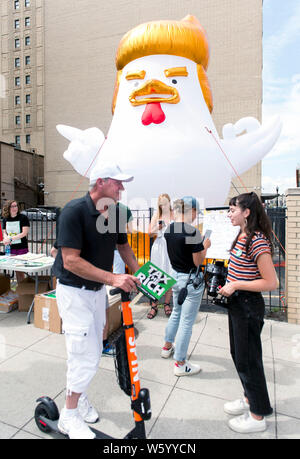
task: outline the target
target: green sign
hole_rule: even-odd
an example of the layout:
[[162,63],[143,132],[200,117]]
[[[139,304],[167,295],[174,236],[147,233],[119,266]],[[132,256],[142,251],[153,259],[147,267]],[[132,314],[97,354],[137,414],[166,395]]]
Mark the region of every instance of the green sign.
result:
[[162,270],[149,261],[138,270],[134,275],[140,280],[141,284],[138,288],[143,294],[151,299],[158,300],[176,283],[175,279],[167,274]]

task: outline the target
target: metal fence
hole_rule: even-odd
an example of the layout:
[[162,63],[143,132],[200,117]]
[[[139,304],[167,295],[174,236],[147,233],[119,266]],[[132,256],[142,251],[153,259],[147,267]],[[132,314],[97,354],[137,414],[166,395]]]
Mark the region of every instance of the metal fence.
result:
[[279,288],[273,292],[269,292],[264,295],[266,306],[266,308],[273,312],[279,311],[286,312],[288,306],[286,301],[285,290],[285,277],[286,269],[285,271],[286,254],[285,249],[286,227],[286,208],[278,208],[267,208],[266,211],[271,221],[273,233],[273,260],[279,282]]
[[28,247],[30,252],[37,253],[43,253],[50,256],[50,251],[56,239],[56,234],[57,226],[56,221],[50,221],[46,219],[37,220],[33,220],[29,218],[30,223],[30,227],[28,235]]
[[[273,246],[274,250],[273,255],[273,261],[279,281],[279,287],[275,291],[269,292],[263,292],[266,306],[266,313],[270,312],[273,313],[279,311],[286,313],[287,307],[285,292],[285,230],[286,208],[273,208],[271,209],[266,209],[268,215],[271,221],[273,233]],[[133,248],[140,265],[150,260],[150,255],[153,239],[149,237],[147,233],[152,214],[152,209],[144,211],[132,211],[136,224],[137,232],[129,236],[129,242]],[[205,293],[203,302],[209,303],[209,298]]]
[[[285,225],[286,213],[284,208],[278,208],[274,209],[266,209],[271,221],[274,234],[274,253],[273,258],[274,264],[279,280],[279,287],[276,291],[264,293],[265,302],[267,311],[286,311],[287,306],[285,296]],[[153,239],[148,236],[148,228],[151,218],[153,210],[148,208],[147,210],[132,210],[133,220],[132,225],[133,231],[128,234],[128,240],[133,250],[140,265],[142,265],[150,260],[150,256]],[[30,219],[30,229],[28,237],[29,246],[29,250],[34,253],[44,253],[50,256],[50,251],[56,239],[57,233],[57,226],[59,214],[59,209],[57,209],[57,221],[50,221],[46,219],[34,220]],[[204,295],[204,301],[209,302],[207,295]]]

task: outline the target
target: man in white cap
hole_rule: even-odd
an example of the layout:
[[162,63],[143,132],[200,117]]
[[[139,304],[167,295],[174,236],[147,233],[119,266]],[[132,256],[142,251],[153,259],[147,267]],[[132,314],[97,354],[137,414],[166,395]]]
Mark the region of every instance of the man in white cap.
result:
[[56,293],[58,307],[65,334],[68,357],[66,402],[59,419],[58,428],[71,438],[94,438],[94,434],[85,422],[92,423],[98,421],[98,413],[90,404],[87,398],[86,391],[97,370],[102,350],[102,336],[106,318],[106,285],[120,288],[128,292],[135,290],[139,281],[133,276],[126,274],[115,274],[111,272],[115,247],[117,247],[124,261],[134,273],[138,268],[138,264],[127,239],[126,228],[121,228],[117,203],[124,189],[123,182],[131,182],[134,178],[123,173],[116,164],[102,164],[94,168],[91,174],[89,191],[84,197],[72,200],[62,210],[59,221],[59,232],[57,241],[58,251],[53,268],[53,273],[58,278]]

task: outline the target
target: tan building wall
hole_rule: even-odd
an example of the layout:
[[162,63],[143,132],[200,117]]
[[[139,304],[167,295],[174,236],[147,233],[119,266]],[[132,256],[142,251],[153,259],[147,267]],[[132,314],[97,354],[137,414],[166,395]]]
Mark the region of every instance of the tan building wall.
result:
[[288,307],[288,322],[293,323],[300,324],[300,187],[286,190],[287,221],[286,219],[286,293],[286,300]]
[[14,147],[10,145],[0,142],[0,168],[1,166],[0,175],[0,198],[1,208],[4,201],[7,200],[15,199],[14,190],[14,168],[15,162],[14,151]]
[[[261,120],[262,86],[262,0],[163,0],[130,0],[114,0],[110,3],[106,0],[53,0],[45,2],[44,8],[45,26],[45,138],[46,152],[45,175],[46,203],[50,205],[63,205],[72,198],[83,194],[87,189],[87,180],[81,178],[63,158],[63,153],[69,143],[56,132],[55,125],[61,123],[85,129],[94,126],[99,127],[106,135],[111,121],[111,105],[116,72],[114,62],[116,50],[120,40],[125,33],[138,24],[152,20],[167,19],[181,19],[188,14],[195,15],[207,31],[211,49],[211,55],[208,76],[212,87],[214,102],[213,118],[220,135],[222,126],[229,122],[233,123],[245,116],[253,116]],[[242,178],[248,189],[260,192],[261,180],[261,168],[259,164],[243,175]],[[243,190],[238,180],[234,180],[236,188],[231,190],[230,195],[235,195]]]
[[[24,150],[34,150],[40,154],[44,154],[44,119],[43,115],[44,61],[44,43],[43,8],[44,0],[20,0],[17,8],[13,0],[1,0],[0,5],[1,31],[1,42],[0,73],[5,84],[5,97],[0,98],[0,140],[10,143],[18,144]],[[16,117],[19,117],[19,124],[16,123]]]

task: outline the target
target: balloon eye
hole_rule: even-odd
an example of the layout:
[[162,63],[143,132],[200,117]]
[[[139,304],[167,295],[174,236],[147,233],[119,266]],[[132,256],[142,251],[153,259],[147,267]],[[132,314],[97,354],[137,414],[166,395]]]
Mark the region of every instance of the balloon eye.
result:
[[175,79],[173,79],[172,82],[173,84],[177,84],[177,80]]

